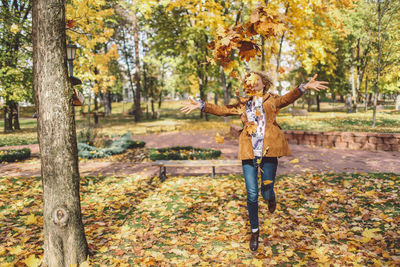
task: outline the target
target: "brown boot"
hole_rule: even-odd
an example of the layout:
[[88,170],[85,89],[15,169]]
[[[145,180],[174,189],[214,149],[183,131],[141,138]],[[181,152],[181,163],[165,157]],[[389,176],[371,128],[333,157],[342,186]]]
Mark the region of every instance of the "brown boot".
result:
[[259,230],[256,231],[258,232],[252,232],[251,234],[250,243],[250,247],[251,251],[256,251],[258,249],[259,237]]
[[275,211],[276,207],[276,198],[272,199],[274,200],[268,200],[268,208],[270,213],[273,213]]

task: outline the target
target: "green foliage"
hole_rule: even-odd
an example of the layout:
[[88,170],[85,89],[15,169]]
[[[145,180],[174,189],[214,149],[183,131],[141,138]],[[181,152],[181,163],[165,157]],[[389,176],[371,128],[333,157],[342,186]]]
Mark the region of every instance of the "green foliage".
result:
[[29,148],[23,148],[25,149],[11,150],[0,150],[0,162],[11,162],[23,160],[29,158],[31,154],[31,152]]
[[79,143],[83,143],[93,146],[94,143],[96,138],[99,136],[98,129],[96,128],[90,127],[86,127],[77,133],[77,142]]
[[191,146],[177,146],[169,148],[150,149],[150,160],[185,160],[204,159],[202,160],[209,159],[216,159],[221,155],[221,151],[217,150],[210,149],[194,148]]
[[78,143],[78,156],[81,158],[85,158],[89,159],[94,158],[101,158],[113,155],[124,153],[127,149],[143,147],[145,146],[145,142],[141,141],[137,141],[131,140],[130,134],[128,133],[122,136],[118,139],[112,142],[109,147],[99,148],[90,145],[85,143]]
[[37,142],[37,138],[35,137],[21,136],[23,137],[12,136],[10,137],[6,136],[4,137],[0,137],[0,147],[8,146],[27,145],[32,144],[36,144]]
[[0,42],[0,97],[2,97],[7,101],[13,101],[32,100],[32,65],[31,61],[32,56],[31,43],[31,18],[30,16],[32,1],[22,0],[14,1],[4,1],[0,9],[0,33],[1,37]]

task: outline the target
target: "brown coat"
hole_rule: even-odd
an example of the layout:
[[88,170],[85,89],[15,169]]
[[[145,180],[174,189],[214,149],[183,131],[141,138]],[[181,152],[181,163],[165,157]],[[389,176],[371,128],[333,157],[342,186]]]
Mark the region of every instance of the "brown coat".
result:
[[[265,114],[266,123],[263,146],[263,151],[269,151],[263,156],[268,157],[278,157],[291,155],[287,141],[279,126],[276,122],[275,119],[280,109],[292,103],[302,96],[302,93],[297,88],[282,96],[275,95],[268,92],[263,95],[263,107]],[[241,113],[245,104],[239,102],[229,105],[220,106],[205,102],[205,106],[204,111],[208,113],[220,116],[224,116],[239,115],[243,125],[248,121],[246,112]],[[238,158],[241,160],[250,159],[254,159],[254,154],[250,135],[245,131],[242,130],[239,139],[239,149]]]

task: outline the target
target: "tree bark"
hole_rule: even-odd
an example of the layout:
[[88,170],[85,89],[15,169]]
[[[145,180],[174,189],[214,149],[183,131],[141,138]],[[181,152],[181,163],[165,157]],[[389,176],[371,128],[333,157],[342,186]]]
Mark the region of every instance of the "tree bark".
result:
[[44,247],[43,266],[67,266],[79,264],[86,260],[88,253],[88,247],[83,227],[79,191],[80,178],[78,166],[76,131],[74,111],[72,104],[72,88],[68,78],[66,57],[65,4],[64,0],[34,0],[33,5],[33,63],[34,85],[34,96],[38,118],[38,137],[41,160],[41,173],[43,189],[43,206]]
[[380,41],[381,35],[381,22],[382,18],[381,9],[381,3],[382,2],[378,1],[378,13],[377,11],[378,17],[378,39],[377,43],[378,49],[377,47],[378,57],[377,68],[375,84],[374,89],[374,97],[372,126],[374,128],[376,124],[376,110],[378,94],[378,85],[381,67],[381,39]]
[[5,133],[13,131],[12,124],[11,108],[8,101],[6,101],[6,103],[4,107],[4,131]]
[[98,106],[97,95],[95,92],[94,99],[94,121],[95,125],[98,125],[99,120],[98,117],[97,112],[98,114]]
[[136,11],[133,12],[132,20],[135,48],[135,74],[136,88],[136,92],[135,99],[136,97],[135,104],[135,120],[136,122],[140,121],[142,116],[142,112],[140,102],[141,86],[140,75],[140,71],[139,50],[139,42],[138,33],[137,20]]
[[105,116],[111,116],[111,108],[112,110],[111,103],[111,93],[108,91],[106,91],[103,95],[103,100],[104,106]]
[[19,117],[19,106],[18,102],[14,101],[13,103],[13,107],[12,118],[13,124],[12,122],[14,130],[20,130]]

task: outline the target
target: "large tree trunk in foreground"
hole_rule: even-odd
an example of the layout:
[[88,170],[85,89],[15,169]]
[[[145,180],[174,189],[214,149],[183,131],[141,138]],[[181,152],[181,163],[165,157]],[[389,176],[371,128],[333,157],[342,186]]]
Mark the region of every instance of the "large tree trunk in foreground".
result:
[[88,247],[82,221],[79,189],[80,175],[79,177],[75,124],[74,111],[72,105],[72,88],[68,80],[66,59],[65,10],[65,2],[61,0],[33,0],[33,47],[34,55],[33,59],[34,87],[34,93],[38,119],[38,136],[41,159],[41,171],[43,190],[43,207],[44,247],[43,266],[67,266],[84,262],[88,254]]

